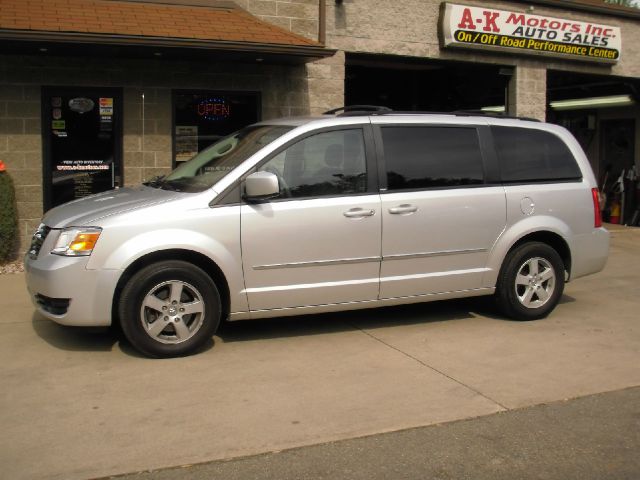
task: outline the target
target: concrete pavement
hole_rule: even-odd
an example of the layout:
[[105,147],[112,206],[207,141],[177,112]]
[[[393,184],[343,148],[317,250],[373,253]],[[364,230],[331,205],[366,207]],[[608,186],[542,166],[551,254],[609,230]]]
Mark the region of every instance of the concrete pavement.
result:
[[621,229],[613,234],[612,256],[604,272],[568,284],[561,304],[547,320],[526,323],[510,322],[496,315],[486,298],[337,314],[226,324],[204,352],[188,358],[161,360],[143,359],[113,333],[61,327],[38,316],[28,302],[22,274],[0,275],[3,334],[0,338],[0,463],[7,478],[82,479],[236,457],[482,416],[512,409],[640,385],[640,327],[637,313],[640,307],[640,232],[636,229]]

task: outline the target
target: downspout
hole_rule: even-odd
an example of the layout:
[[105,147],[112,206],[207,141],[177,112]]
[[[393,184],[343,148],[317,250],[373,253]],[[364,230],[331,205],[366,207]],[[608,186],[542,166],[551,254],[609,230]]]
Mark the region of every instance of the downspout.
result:
[[324,46],[326,43],[326,0],[319,0],[319,13],[318,36],[318,42]]

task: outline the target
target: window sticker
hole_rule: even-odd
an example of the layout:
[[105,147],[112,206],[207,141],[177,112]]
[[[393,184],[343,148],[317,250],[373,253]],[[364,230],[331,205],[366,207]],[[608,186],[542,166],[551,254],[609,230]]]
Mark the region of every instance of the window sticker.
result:
[[70,109],[73,111],[81,114],[89,112],[94,108],[95,104],[93,100],[88,98],[77,97],[79,98],[74,98],[70,100],[68,104]]

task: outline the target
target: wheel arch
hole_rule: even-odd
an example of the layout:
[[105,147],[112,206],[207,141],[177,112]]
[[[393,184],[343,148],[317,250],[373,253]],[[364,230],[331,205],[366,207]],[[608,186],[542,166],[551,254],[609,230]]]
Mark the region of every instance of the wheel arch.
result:
[[566,279],[570,278],[571,270],[571,264],[572,260],[570,247],[564,238],[560,235],[554,232],[546,230],[542,230],[529,233],[520,238],[510,246],[506,253],[505,258],[512,251],[525,243],[534,242],[538,242],[546,244],[553,248],[560,256],[562,260],[566,274]]
[[527,242],[540,242],[548,245],[558,252],[564,264],[566,274],[564,280],[569,281],[571,275],[573,258],[572,259],[571,229],[567,224],[556,218],[543,216],[538,216],[534,218],[530,217],[513,225],[504,232],[496,242],[491,250],[487,264],[488,269],[483,279],[483,286],[492,288],[496,286],[499,275],[502,270],[504,263],[510,252]]
[[117,284],[113,297],[112,306],[112,324],[119,323],[118,312],[118,304],[124,287],[131,277],[137,272],[143,268],[151,264],[163,261],[172,260],[181,260],[192,264],[203,270],[214,282],[219,291],[221,302],[221,319],[223,320],[229,316],[231,303],[229,285],[226,277],[221,269],[212,259],[201,253],[192,250],[175,248],[173,249],[161,250],[148,253],[137,259],[128,266],[120,277]]

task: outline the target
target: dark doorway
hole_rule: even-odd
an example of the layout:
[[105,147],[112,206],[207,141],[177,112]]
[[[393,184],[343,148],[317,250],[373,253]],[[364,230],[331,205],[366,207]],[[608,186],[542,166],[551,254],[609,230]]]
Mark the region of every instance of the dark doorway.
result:
[[[601,122],[600,162],[601,182],[603,189],[607,196],[607,204],[604,213],[611,219],[615,216],[620,217],[615,223],[627,224],[631,219],[637,209],[636,186],[634,179],[628,174],[635,164],[635,119],[621,119],[619,120],[607,120]],[[617,215],[611,212],[617,209]]]
[[[563,71],[547,70],[547,99],[549,103],[571,99],[600,98],[604,97],[628,95],[636,100],[640,94],[640,79],[625,77],[619,77],[611,75],[596,75]],[[552,107],[548,112],[550,116],[559,114]],[[586,105],[575,109],[587,109]],[[602,108],[595,105],[594,109]]]
[[[602,127],[601,132],[602,136],[601,145],[601,170],[610,172],[610,177],[619,177],[622,171],[629,171],[634,165],[635,127],[635,123],[634,119],[620,119],[618,120],[606,120],[601,122]],[[615,178],[610,178],[611,182]]]
[[122,129],[121,125],[122,113],[122,90],[110,88],[57,87],[44,87],[43,92],[43,118],[42,125],[44,153],[44,211],[66,202],[111,189],[122,184]]
[[[593,169],[598,177],[600,187],[604,188],[603,182],[606,174],[608,182],[614,181],[613,176],[619,175],[623,167],[619,158],[615,159],[618,149],[611,142],[620,140],[621,136],[633,138],[635,132],[629,132],[629,126],[637,115],[638,109],[637,104],[640,99],[640,79],[621,77],[549,70],[547,74],[547,121],[564,126],[575,136],[589,157]],[[629,169],[633,164],[633,157],[624,161],[632,163],[623,168]],[[627,155],[634,156],[632,151]],[[615,133],[619,128],[621,132]]]
[[506,90],[512,71],[510,67],[443,61],[427,61],[401,57],[378,55],[350,54],[346,59],[345,105],[369,104],[386,106],[398,111],[422,111],[449,112],[458,110],[473,111],[488,107],[501,107],[505,105]]

